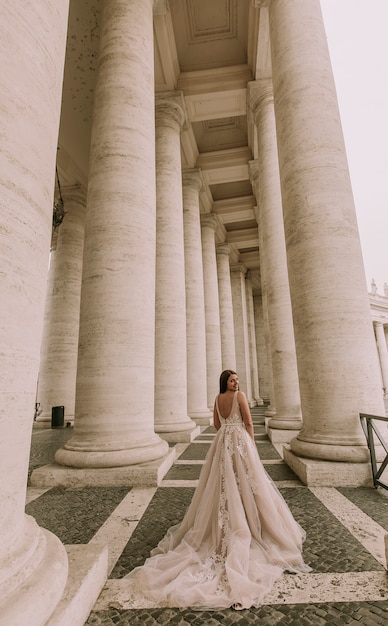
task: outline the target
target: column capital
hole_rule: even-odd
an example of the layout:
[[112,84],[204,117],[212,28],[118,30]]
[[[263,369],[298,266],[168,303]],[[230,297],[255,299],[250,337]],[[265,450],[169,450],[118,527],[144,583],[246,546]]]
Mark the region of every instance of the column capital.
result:
[[198,191],[198,192],[202,190],[203,184],[203,180],[202,171],[198,168],[182,170],[182,183],[184,187],[191,188]]
[[274,100],[273,89],[273,84],[271,79],[267,78],[249,82],[247,95],[248,109],[253,117],[254,122],[257,123],[257,117],[262,107],[268,105],[273,105]]
[[252,0],[252,6],[255,8],[261,8],[266,7],[269,5],[269,1],[271,0]]
[[187,114],[183,91],[172,91],[159,94],[156,94],[155,101],[155,117],[156,125],[165,125],[182,130],[185,126],[187,122]]
[[201,214],[200,218],[201,220],[201,226],[210,226],[215,231],[218,225],[218,220],[216,215],[212,213],[208,213],[206,214]]
[[379,321],[373,321],[373,325],[377,328],[378,327],[382,327],[384,326],[383,322]]
[[259,161],[256,159],[248,162],[249,179],[253,187],[254,187],[258,184],[259,174]]
[[226,243],[217,244],[216,247],[216,254],[219,255],[225,255],[229,257],[232,251],[232,248],[230,244],[225,242]]
[[236,273],[240,273],[244,278],[245,279],[247,275],[248,270],[246,266],[242,263],[238,263],[238,264],[231,265],[230,270],[231,272]]

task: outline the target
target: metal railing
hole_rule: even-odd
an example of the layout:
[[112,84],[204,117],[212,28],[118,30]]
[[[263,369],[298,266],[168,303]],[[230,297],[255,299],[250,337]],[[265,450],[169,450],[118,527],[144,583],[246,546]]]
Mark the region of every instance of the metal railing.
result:
[[[360,413],[361,425],[364,431],[366,437],[370,455],[373,478],[374,486],[376,488],[380,486],[388,490],[388,485],[380,480],[381,477],[388,464],[388,447],[383,437],[377,427],[375,422],[378,421],[388,423],[388,418],[385,417]],[[379,468],[377,464],[374,435],[377,437],[385,451],[385,456]]]

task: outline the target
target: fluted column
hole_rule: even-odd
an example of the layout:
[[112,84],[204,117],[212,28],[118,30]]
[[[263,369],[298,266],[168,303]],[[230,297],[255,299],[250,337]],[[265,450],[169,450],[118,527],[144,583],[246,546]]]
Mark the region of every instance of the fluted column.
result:
[[233,305],[236,351],[236,365],[241,389],[246,395],[249,403],[253,405],[250,369],[249,339],[248,332],[247,303],[245,281],[247,270],[243,264],[239,264],[231,266],[231,277]]
[[303,429],[291,444],[292,451],[300,456],[327,460],[362,462],[368,461],[368,452],[358,413],[384,414],[378,359],[376,352],[356,217],[334,82],[319,0],[269,0],[269,11],[271,51],[276,119],[289,278],[303,415]]
[[187,405],[188,415],[199,424],[209,424],[212,414],[207,405],[206,345],[205,312],[203,272],[199,194],[203,183],[201,171],[197,169],[191,169],[182,171],[183,191],[183,209],[184,231],[185,266],[186,304],[187,367]]
[[261,397],[259,386],[259,378],[258,374],[257,353],[256,338],[255,327],[254,314],[253,291],[249,270],[248,272],[246,282],[247,310],[248,332],[249,339],[250,361],[251,380],[252,390],[252,396],[258,405],[263,405],[263,400]]
[[230,268],[230,258],[231,248],[229,244],[220,244],[216,246],[216,252],[218,279],[220,318],[221,346],[222,354],[222,370],[229,369],[236,370],[236,355],[234,331],[233,308]]
[[171,441],[180,433],[180,441],[184,433],[188,436],[195,427],[195,423],[187,416],[187,398],[185,274],[182,186],[180,146],[180,132],[185,121],[185,106],[182,92],[178,92],[156,98],[156,182],[157,188],[156,255],[156,309],[155,332],[155,431]]
[[74,421],[79,324],[83,250],[84,240],[84,226],[86,195],[84,191],[78,187],[61,189],[66,213],[62,223],[55,232],[56,244],[51,253],[46,303],[38,386],[37,400],[40,404],[41,412],[36,421],[51,421],[51,407],[64,405],[65,421]]
[[384,396],[388,396],[388,353],[387,346],[384,329],[384,325],[380,322],[374,322],[375,335],[376,335],[377,348],[380,362],[382,383],[383,385]]
[[219,391],[219,378],[222,368],[220,324],[220,316],[215,242],[215,232],[217,225],[217,219],[215,215],[211,214],[202,214],[201,219],[202,251],[204,279],[205,311],[206,333],[207,377],[207,397],[209,409],[213,409],[214,400]]
[[154,433],[155,237],[156,220],[153,43],[153,0],[104,0],[101,18],[101,35],[91,143],[85,234],[74,435],[55,455],[57,463],[74,467],[101,468],[126,466],[158,459],[168,453],[168,444]]
[[[250,163],[250,176],[259,207],[260,253],[260,264],[267,276],[266,287],[274,391],[276,403],[276,414],[268,423],[270,437],[280,441],[289,441],[295,433],[291,431],[300,430],[302,422],[299,387],[291,304],[288,279],[287,262],[282,209],[282,202],[277,153],[275,118],[274,112],[272,86],[269,80],[263,80],[249,84],[249,96],[251,109],[257,130],[258,150],[258,160]],[[283,431],[273,434],[272,429]]]
[[37,3],[2,3],[0,11],[0,107],[1,111],[0,182],[0,269],[0,528],[0,622],[2,626],[28,624],[34,626],[45,624],[61,598],[66,583],[68,566],[65,548],[56,536],[37,525],[34,518],[24,514],[28,465],[42,334],[52,220],[54,180],[67,28],[68,2],[54,3],[48,0]]
[[258,293],[253,292],[254,319],[255,327],[256,344],[257,362],[259,383],[260,395],[264,401],[270,399],[269,368],[265,341],[262,296]]

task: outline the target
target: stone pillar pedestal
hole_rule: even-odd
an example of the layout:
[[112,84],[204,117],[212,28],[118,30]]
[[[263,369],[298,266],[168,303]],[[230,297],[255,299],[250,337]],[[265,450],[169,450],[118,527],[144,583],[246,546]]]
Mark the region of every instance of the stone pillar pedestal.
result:
[[207,398],[209,409],[213,409],[215,397],[219,392],[219,379],[222,369],[221,339],[220,330],[220,316],[218,286],[216,254],[215,243],[215,230],[217,226],[217,219],[215,215],[209,214],[202,214],[201,219],[202,251],[204,279],[205,309],[206,333],[207,375]]
[[156,233],[156,309],[155,332],[155,431],[168,441],[178,441],[190,441],[195,424],[187,415],[186,326],[184,237],[183,230],[182,179],[181,173],[180,132],[186,118],[184,99],[182,92],[175,92],[157,97],[156,104],[156,184],[157,210]]
[[246,283],[247,307],[248,332],[249,340],[250,359],[251,371],[252,396],[258,405],[263,405],[263,400],[261,397],[259,386],[256,338],[254,314],[253,294],[253,290],[249,272],[248,273]]
[[199,192],[203,185],[201,171],[197,169],[183,170],[182,176],[183,184],[183,209],[184,231],[185,265],[186,307],[187,366],[187,413],[199,425],[207,425],[211,423],[212,414],[207,405],[206,347],[205,311],[200,217],[199,198]]
[[65,422],[74,422],[76,377],[77,367],[79,325],[83,248],[84,240],[85,192],[78,187],[74,188],[63,188],[62,193],[66,214],[62,223],[55,232],[55,244],[52,248],[50,263],[40,364],[37,399],[42,410],[36,421],[51,423],[51,410],[53,406],[64,406],[65,414]]
[[216,252],[218,276],[220,319],[221,345],[222,355],[222,370],[229,369],[236,370],[236,355],[234,331],[233,308],[230,268],[230,256],[231,248],[229,244],[220,244],[216,246]]
[[335,88],[319,0],[284,0],[280,2],[269,0],[269,13],[272,69],[288,267],[304,428],[290,444],[293,455],[320,460],[346,462],[363,465],[370,461],[364,434],[360,426],[359,413],[384,414],[379,367],[370,315],[370,310],[355,211]]
[[[287,264],[278,163],[275,120],[271,82],[266,80],[249,83],[249,99],[254,120],[257,128],[258,150],[258,160],[250,163],[250,175],[259,210],[260,252],[260,265],[268,278],[266,285],[274,392],[276,400],[276,415],[268,422],[268,434],[273,441],[291,441],[295,430],[300,430],[302,423],[297,365],[296,358],[291,304],[288,280]],[[273,434],[273,430],[281,431]]]
[[249,339],[248,333],[247,304],[245,279],[247,271],[246,267],[242,264],[231,266],[231,277],[235,333],[236,351],[236,361],[237,369],[240,385],[240,389],[245,392],[249,405],[254,407],[255,403],[252,397],[252,392],[250,368]]
[[37,3],[13,3],[6,6],[6,23],[2,22],[0,30],[0,100],[2,133],[0,150],[1,176],[0,210],[2,227],[0,234],[0,342],[1,348],[0,381],[0,626],[23,625],[40,626],[48,621],[60,600],[67,580],[68,562],[65,548],[55,535],[39,527],[33,518],[24,514],[31,437],[42,334],[52,222],[54,179],[67,29],[68,1],[54,4],[48,0]]
[[382,383],[383,387],[384,397],[388,397],[388,353],[387,346],[384,329],[384,325],[380,322],[374,322],[375,335],[376,335],[377,348],[380,361]]
[[85,232],[74,436],[54,455],[58,464],[83,469],[82,478],[86,484],[104,480],[104,468],[126,468],[133,465],[162,460],[169,452],[168,445],[154,431],[155,268],[156,230],[153,42],[153,0],[105,0],[101,17],[101,32],[98,70],[95,94]]

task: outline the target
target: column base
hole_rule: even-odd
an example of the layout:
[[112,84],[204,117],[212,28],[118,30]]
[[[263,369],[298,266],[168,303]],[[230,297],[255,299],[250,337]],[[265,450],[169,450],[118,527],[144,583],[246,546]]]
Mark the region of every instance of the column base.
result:
[[269,438],[272,443],[288,443],[295,438],[296,434],[298,431],[286,429],[276,429],[266,426],[266,431]]
[[[14,572],[9,581],[5,580],[0,586],[1,593],[0,608],[0,626],[8,626],[20,624],[29,624],[29,626],[40,626],[45,623],[52,614],[61,598],[65,587],[68,574],[68,562],[66,552],[64,547],[56,536],[47,530],[39,527],[35,530],[39,533],[37,544],[24,565],[22,570]],[[26,523],[33,529],[37,526],[35,521]],[[12,591],[7,592],[7,588],[12,584]],[[32,520],[31,516],[25,516]],[[19,578],[20,584],[16,584]]]
[[197,426],[208,426],[212,424],[213,416],[212,412],[208,409],[207,410],[201,411],[196,411],[188,412],[189,417],[195,422]]
[[373,487],[373,481],[370,463],[358,463],[318,460],[300,457],[293,453],[288,445],[283,445],[284,460],[306,486],[352,487],[358,487],[360,486]]
[[295,417],[287,419],[288,418],[283,418],[279,416],[272,417],[268,421],[268,427],[274,430],[278,429],[281,430],[290,430],[294,432],[296,431],[300,431],[302,427],[302,421],[301,417]]
[[87,619],[108,577],[108,549],[106,545],[89,545],[76,545],[66,546],[69,563],[69,571],[67,583],[62,597],[54,612],[45,626],[83,626]]
[[159,486],[163,478],[175,461],[176,455],[175,449],[171,448],[163,458],[151,462],[121,467],[95,468],[79,468],[67,467],[54,463],[35,469],[30,476],[29,485],[41,488],[58,486],[71,487],[100,486]]
[[264,415],[267,417],[272,417],[276,415],[276,408],[270,405],[268,405],[265,411]]
[[196,425],[192,430],[181,431],[169,432],[158,432],[158,434],[161,438],[170,443],[186,443],[186,442],[190,443],[200,434],[201,430],[200,425]]

